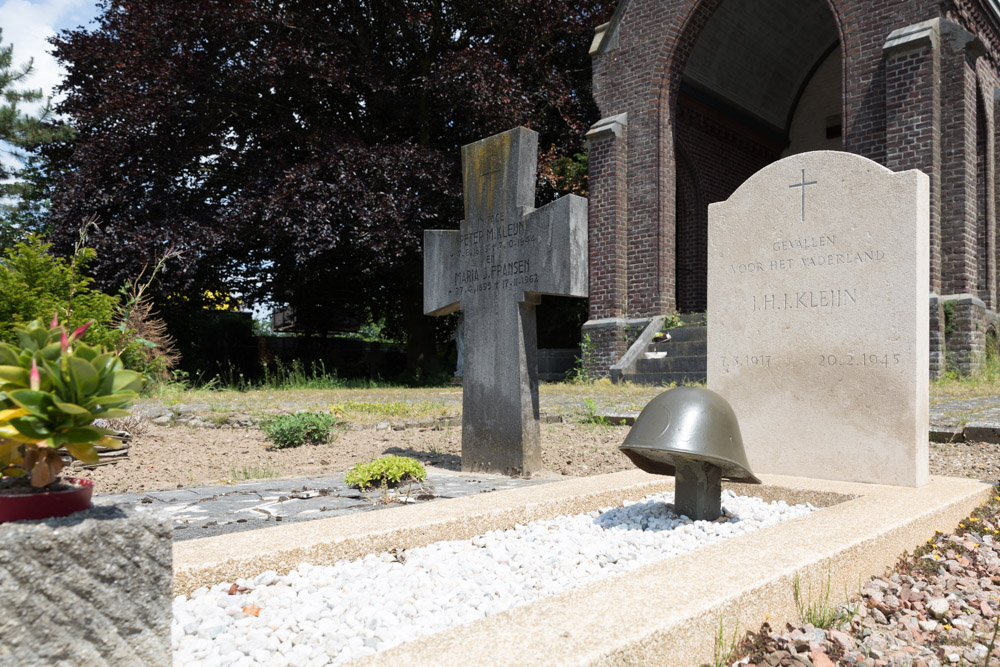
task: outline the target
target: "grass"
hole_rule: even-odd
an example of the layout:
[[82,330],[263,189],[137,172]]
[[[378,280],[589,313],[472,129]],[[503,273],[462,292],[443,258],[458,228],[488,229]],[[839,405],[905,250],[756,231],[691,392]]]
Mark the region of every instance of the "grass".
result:
[[739,637],[739,621],[737,620],[731,636],[727,641],[724,629],[723,619],[720,613],[718,630],[715,638],[713,656],[713,667],[724,667],[730,664],[732,658],[737,646]]
[[246,465],[239,467],[235,467],[231,469],[229,478],[234,481],[244,481],[256,479],[276,478],[280,475],[278,469],[268,464],[260,464],[258,465]]
[[[371,423],[384,420],[429,420],[460,417],[462,408],[462,388],[449,386],[418,388],[386,385],[358,387],[316,388],[288,388],[258,387],[246,390],[228,389],[220,386],[192,388],[180,383],[155,385],[142,399],[166,405],[199,404],[207,406],[206,412],[222,415],[245,413],[263,420],[284,411],[334,412],[340,420],[358,423]],[[626,383],[613,384],[606,379],[590,383],[545,383],[538,386],[542,412],[563,416],[575,421],[587,420],[588,414],[588,400],[592,402],[594,415],[600,407],[626,411],[639,411],[665,388]]]
[[322,361],[312,362],[308,366],[298,359],[286,364],[279,360],[274,367],[263,366],[261,378],[249,378],[230,365],[213,378],[206,380],[200,375],[192,380],[185,375],[169,382],[157,382],[146,386],[144,396],[163,401],[178,400],[181,395],[189,401],[191,396],[199,396],[230,392],[305,390],[354,389],[384,389],[404,386],[379,379],[355,379],[338,377],[336,372],[328,372]]
[[451,411],[447,403],[428,401],[361,401],[349,399],[330,404],[329,411],[342,420],[362,423],[385,418],[410,419],[431,419],[450,416]]
[[[207,406],[207,412],[222,414],[237,412],[263,417],[272,416],[284,410],[329,411],[339,405],[346,412],[360,417],[366,415],[376,418],[387,413],[413,417],[434,416],[456,416],[461,414],[461,388],[434,388],[416,389],[404,387],[386,387],[375,389],[268,389],[264,388],[242,391],[223,389],[186,388],[182,386],[161,386],[139,399],[170,405],[198,403]],[[384,409],[378,405],[388,405]]]
[[597,408],[596,401],[589,397],[584,399],[585,413],[583,423],[605,427],[614,425],[607,417],[597,414]]
[[256,380],[247,380],[231,366],[228,371],[224,370],[219,377],[221,386],[229,390],[244,391],[255,389],[270,389],[274,390],[293,389],[368,389],[386,386],[397,386],[380,380],[362,379],[347,379],[338,377],[336,372],[328,372],[322,361],[313,361],[307,366],[296,358],[289,365],[277,360],[274,368],[265,365],[262,369],[263,373],[261,378]]
[[830,575],[828,572],[827,582],[821,591],[820,598],[804,600],[802,595],[801,584],[798,574],[793,577],[793,595],[798,612],[803,623],[811,623],[815,628],[826,629],[835,628],[851,620],[853,613],[844,611],[840,606],[830,603],[831,586]]
[[990,353],[986,358],[980,371],[971,375],[963,376],[953,371],[949,371],[941,378],[931,382],[930,391],[931,399],[938,398],[970,398],[1000,394],[1000,353]]

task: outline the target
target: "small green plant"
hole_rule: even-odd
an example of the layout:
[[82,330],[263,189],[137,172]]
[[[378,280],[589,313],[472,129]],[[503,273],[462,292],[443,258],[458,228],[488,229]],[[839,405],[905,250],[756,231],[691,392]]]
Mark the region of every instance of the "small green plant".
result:
[[611,426],[613,425],[607,417],[597,414],[597,405],[594,399],[590,398],[584,398],[585,414],[583,422],[589,424],[593,424],[599,426]]
[[856,609],[846,612],[834,605],[830,605],[831,584],[829,572],[827,580],[819,599],[815,600],[804,601],[802,596],[801,585],[798,574],[793,577],[793,595],[801,620],[805,623],[811,623],[815,628],[828,629],[836,627],[849,620],[855,615]]
[[676,313],[665,317],[664,322],[661,328],[661,331],[669,331],[669,330],[681,327],[684,323],[680,316]]
[[349,487],[365,490],[377,485],[397,485],[402,482],[411,481],[423,481],[427,477],[425,468],[420,462],[411,458],[392,455],[384,457],[365,463],[357,463],[345,476],[345,482]]
[[944,320],[944,326],[946,338],[951,336],[955,332],[956,312],[956,302],[952,300],[942,302],[942,312]]
[[994,622],[993,633],[983,663],[985,665],[990,665],[990,659],[995,649],[997,636],[1000,629],[1000,617],[997,617]]
[[208,415],[207,416],[207,420],[211,423],[217,427],[224,426],[228,422],[230,414],[226,413],[213,413]]
[[584,333],[582,337],[580,346],[581,354],[577,357],[573,368],[570,372],[570,379],[575,382],[584,383],[590,383],[592,380],[589,369],[592,364],[597,351],[597,346],[592,340],[589,333]]
[[243,481],[255,479],[275,478],[280,475],[277,469],[267,464],[259,465],[244,465],[238,468],[235,467],[230,470],[230,480]]
[[727,641],[725,634],[722,615],[720,613],[718,630],[715,639],[713,654],[713,667],[724,667],[729,665],[737,646],[739,624],[738,619],[731,636]]
[[326,413],[303,412],[291,415],[281,415],[263,425],[263,429],[268,438],[272,441],[274,449],[281,449],[301,446],[307,444],[315,445],[330,442],[333,438],[332,429],[336,421],[334,416]]

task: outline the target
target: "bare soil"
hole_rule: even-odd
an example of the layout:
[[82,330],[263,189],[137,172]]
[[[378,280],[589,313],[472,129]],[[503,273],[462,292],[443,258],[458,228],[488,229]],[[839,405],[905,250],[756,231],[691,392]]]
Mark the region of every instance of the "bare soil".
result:
[[[95,493],[111,494],[229,483],[267,477],[313,477],[345,472],[357,463],[392,454],[410,456],[429,466],[460,471],[461,432],[459,428],[441,427],[378,428],[374,425],[340,428],[333,443],[274,450],[261,430],[254,428],[195,428],[184,426],[161,427],[149,424],[131,443],[126,458],[90,469],[69,466],[63,474],[94,479]],[[617,450],[629,427],[566,423],[542,424],[543,461],[550,475],[583,476],[629,469],[633,465]]]
[[[459,427],[408,427],[365,424],[338,428],[335,440],[327,444],[275,450],[259,428],[195,428],[187,426],[156,426],[149,423],[132,441],[126,458],[91,469],[70,466],[62,474],[94,479],[96,494],[121,493],[229,483],[269,477],[301,478],[343,473],[357,463],[392,454],[410,456],[429,466],[460,471],[461,431]],[[548,476],[588,476],[630,469],[633,465],[617,450],[630,427],[567,422],[541,425],[542,453]],[[931,444],[931,474],[975,478],[994,482],[1000,479],[1000,445],[984,443]]]
[[[172,426],[157,426],[142,417],[127,456],[93,469],[69,468],[63,473],[95,479],[95,493],[118,493],[237,482],[270,477],[299,478],[344,473],[357,463],[389,454],[410,455],[427,465],[454,470],[460,470],[460,443],[461,387],[421,389],[399,388],[265,391],[175,391],[145,399],[136,406],[137,413],[151,406],[178,418]],[[630,427],[592,424],[596,412],[638,411],[663,388],[600,381],[590,384],[545,384],[539,387],[542,411],[549,419],[562,419],[561,423],[543,423],[541,427],[543,462],[550,476],[587,476],[629,469],[633,466],[617,449]],[[274,451],[260,428],[250,426],[276,414],[312,410],[334,413],[347,424],[338,429],[333,443]],[[931,444],[931,474],[1000,480],[1000,445],[981,443]]]

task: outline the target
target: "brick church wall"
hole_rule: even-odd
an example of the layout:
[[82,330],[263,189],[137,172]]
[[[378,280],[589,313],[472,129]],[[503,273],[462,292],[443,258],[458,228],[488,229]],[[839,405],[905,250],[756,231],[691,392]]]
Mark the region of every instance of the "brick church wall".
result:
[[[624,0],[594,61],[594,96],[604,118],[627,113],[628,138],[616,137],[607,150],[595,145],[590,160],[592,184],[614,184],[614,204],[606,204],[592,193],[591,234],[606,235],[592,254],[591,324],[623,318],[645,318],[682,310],[701,310],[704,285],[705,210],[710,202],[726,199],[741,182],[781,154],[747,129],[740,130],[682,99],[680,81],[689,53],[721,0]],[[893,170],[922,169],[931,181],[931,291],[945,298],[964,293],[985,304],[987,313],[962,313],[960,325],[969,327],[960,357],[969,371],[984,348],[983,319],[996,309],[998,297],[995,159],[998,138],[993,126],[998,97],[997,57],[1000,52],[1000,20],[979,0],[901,0],[889,3],[864,0],[825,0],[840,37],[843,60],[842,149],[873,159]],[[940,18],[941,38],[885,50],[890,32]],[[612,359],[621,352],[607,349],[605,356]]]
[[[676,226],[677,288],[677,309],[684,312],[697,312],[706,310],[707,273],[707,205],[727,199],[749,177],[778,158],[781,149],[735,122],[726,122],[707,108],[682,99],[678,107],[675,141],[678,153],[688,158],[677,160],[677,189],[680,202],[697,204],[677,208]],[[719,155],[726,155],[725,162],[718,159]]]

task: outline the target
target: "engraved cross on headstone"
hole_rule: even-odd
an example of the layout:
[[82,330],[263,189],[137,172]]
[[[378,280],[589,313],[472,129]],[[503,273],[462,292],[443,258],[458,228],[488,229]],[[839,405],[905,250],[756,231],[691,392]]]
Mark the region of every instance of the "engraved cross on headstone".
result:
[[588,293],[587,200],[570,194],[539,209],[534,208],[538,134],[522,127],[462,147],[465,217],[459,230],[425,230],[424,235],[424,313],[441,316],[461,309],[464,313],[462,469],[528,476],[541,470],[535,312],[541,294],[585,297]]
[[805,177],[805,170],[801,169],[801,183],[789,185],[789,189],[798,187],[801,188],[801,221],[805,222],[805,217],[804,213],[805,207],[805,194],[806,186],[817,184],[817,181],[806,182]]

